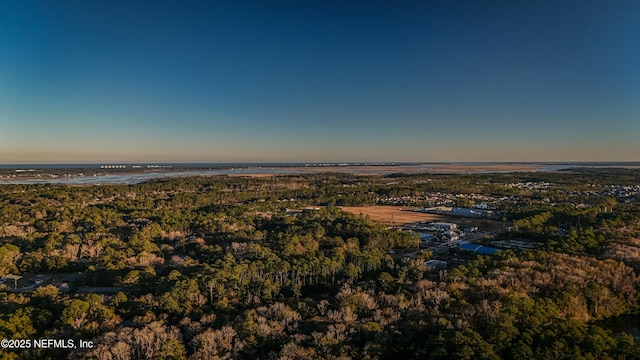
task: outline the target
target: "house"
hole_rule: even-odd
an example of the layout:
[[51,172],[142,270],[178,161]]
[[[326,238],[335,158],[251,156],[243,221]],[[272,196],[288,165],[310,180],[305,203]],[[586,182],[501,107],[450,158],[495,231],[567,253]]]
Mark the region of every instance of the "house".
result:
[[440,222],[436,222],[431,224],[430,225],[440,231],[449,231],[457,229],[457,224],[453,223]]
[[53,279],[51,276],[39,274],[30,279],[34,284],[39,286],[40,285],[52,283]]
[[445,233],[444,231],[444,236],[443,236],[445,240],[454,241],[458,241],[459,239],[459,235],[456,233],[452,231],[446,231]]
[[13,287],[14,289],[17,288],[17,283],[21,278],[22,280],[22,276],[10,274],[0,277],[0,284],[8,283],[13,283]]
[[465,244],[461,244],[460,247],[461,250],[469,251],[485,255],[494,255],[498,249],[490,247],[483,246],[479,244],[467,243]]
[[436,240],[436,236],[434,234],[428,233],[421,233],[420,236],[420,241],[423,242],[428,242]]
[[439,260],[430,260],[425,262],[425,265],[433,269],[446,268],[447,264],[447,262]]
[[123,289],[122,287],[90,287],[86,286],[88,287],[82,287],[78,288],[77,292],[80,294],[87,294],[91,293],[100,294],[115,294]]

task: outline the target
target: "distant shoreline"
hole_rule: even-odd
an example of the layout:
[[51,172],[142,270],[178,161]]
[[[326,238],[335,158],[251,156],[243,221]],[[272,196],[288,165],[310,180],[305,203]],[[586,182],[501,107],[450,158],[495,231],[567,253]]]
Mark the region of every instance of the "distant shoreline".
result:
[[352,163],[336,164],[330,163],[304,164],[161,164],[148,166],[87,164],[93,167],[64,168],[65,164],[51,164],[49,168],[25,167],[21,165],[1,165],[0,170],[0,184],[58,184],[81,185],[120,184],[134,184],[161,178],[197,176],[247,176],[258,177],[284,175],[328,173],[342,173],[360,175],[416,174],[422,173],[441,174],[477,174],[568,170],[572,168],[617,168],[640,169],[640,162],[606,163],[602,162],[582,163],[494,163]]
[[35,163],[15,164],[0,164],[0,170],[17,170],[28,171],[33,170],[92,169],[147,170],[170,169],[200,169],[204,168],[213,169],[244,168],[307,168],[382,167],[393,166],[397,167],[410,166],[431,166],[439,168],[445,166],[483,167],[492,166],[542,166],[617,167],[640,167],[640,161],[569,161],[565,162],[314,162],[306,163],[302,162],[246,163],[144,163],[116,162],[94,163],[61,163],[39,164]]

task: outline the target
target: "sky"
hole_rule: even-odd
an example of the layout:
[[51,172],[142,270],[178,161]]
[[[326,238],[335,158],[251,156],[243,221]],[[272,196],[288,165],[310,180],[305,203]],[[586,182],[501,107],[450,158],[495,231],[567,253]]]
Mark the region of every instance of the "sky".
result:
[[343,162],[370,161],[393,162],[551,161],[640,161],[640,2],[635,0],[603,1],[290,1],[141,1],[25,0],[0,2],[0,163],[173,162]]

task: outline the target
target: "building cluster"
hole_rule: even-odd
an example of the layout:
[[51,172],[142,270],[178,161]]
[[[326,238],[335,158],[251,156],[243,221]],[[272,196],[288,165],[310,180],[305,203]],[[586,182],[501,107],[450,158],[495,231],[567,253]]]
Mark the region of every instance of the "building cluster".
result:
[[467,200],[477,206],[483,207],[486,209],[492,208],[501,201],[507,198],[504,197],[476,194],[456,194],[441,192],[435,192],[418,195],[377,197],[376,202],[381,205],[416,205],[418,204],[424,206],[454,206],[461,200]]
[[2,285],[14,292],[31,292],[36,290],[37,288],[48,285],[55,285],[61,292],[65,292],[69,291],[70,283],[78,278],[78,274],[70,273],[59,274],[36,274],[23,276],[10,274],[0,277],[0,285]]
[[464,253],[473,253],[485,255],[493,255],[502,249],[535,249],[537,244],[533,241],[522,239],[495,241],[488,246],[476,242],[483,242],[500,232],[514,230],[508,227],[492,230],[479,230],[476,226],[461,227],[457,224],[452,222],[431,222],[427,223],[415,223],[403,225],[403,229],[419,234],[419,251],[402,255],[409,258],[416,257],[422,251],[430,251],[433,258],[424,264],[435,270],[448,267],[448,263],[463,263],[467,261],[451,253],[456,254],[458,250]]
[[414,225],[412,230],[418,232],[420,235],[421,244],[438,243],[449,243],[453,241],[457,241],[460,239],[460,235],[463,234],[462,230],[457,228],[457,224],[444,222],[434,222],[432,223],[423,223],[411,224]]
[[41,287],[49,285],[57,287],[59,291],[65,293],[72,292],[76,292],[80,294],[84,294],[93,293],[103,295],[112,295],[123,289],[122,287],[87,286],[77,287],[77,283],[81,275],[80,273],[56,273],[54,274],[36,274],[20,276],[18,275],[7,275],[0,277],[0,285],[13,292],[20,293],[32,292]]
[[[414,210],[414,211],[434,214],[456,216],[463,217],[476,218],[497,219],[500,217],[500,213],[494,210],[486,210],[475,207],[471,208],[445,207],[447,206],[436,206],[438,207],[422,208]],[[485,203],[485,208],[487,208]]]
[[[511,196],[468,194],[456,194],[435,192],[426,194],[414,195],[380,197],[376,199],[377,204],[386,205],[421,206],[420,211],[431,213],[456,216],[498,219],[501,215],[495,210],[516,205],[522,200],[520,196]],[[546,195],[540,196],[537,200],[550,205],[555,205],[559,201],[564,202],[568,201],[575,206],[582,207],[592,206],[598,203],[597,199],[604,197],[611,197],[621,201],[632,201],[640,196],[640,185],[589,185],[593,188],[589,190],[558,190],[562,193],[555,193],[552,188],[554,184],[547,182],[522,182],[505,184],[506,187],[519,189],[536,191]],[[461,207],[462,203],[468,207]]]
[[417,223],[407,224],[403,226],[404,230],[412,231],[420,235],[420,247],[430,249],[440,247],[457,247],[462,243],[466,243],[473,240],[482,238],[487,235],[495,233],[495,231],[489,232],[479,232],[477,227],[473,226],[465,227],[458,227],[457,223],[443,222],[432,222],[428,223]]
[[543,190],[548,189],[550,185],[553,185],[551,183],[547,182],[520,182],[518,183],[513,183],[505,184],[505,186],[512,188],[522,189],[535,190]]
[[600,193],[601,195],[608,196],[620,199],[635,197],[640,195],[640,185],[628,185],[624,186],[618,185],[607,185],[604,190]]

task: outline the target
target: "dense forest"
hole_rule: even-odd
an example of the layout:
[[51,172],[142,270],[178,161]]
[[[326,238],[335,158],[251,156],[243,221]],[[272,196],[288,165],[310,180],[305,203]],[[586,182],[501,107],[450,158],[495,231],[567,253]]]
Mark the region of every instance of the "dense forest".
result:
[[[640,320],[640,171],[619,169],[583,169],[570,171],[496,174],[397,174],[386,176],[360,176],[345,174],[283,175],[264,177],[213,176],[166,179],[131,185],[74,186],[0,184],[0,273],[5,281],[0,287],[0,339],[81,339],[93,341],[93,348],[0,349],[1,359],[390,359],[640,359],[639,333],[612,325],[620,319]],[[495,255],[464,254],[455,248],[448,251],[460,261],[435,270],[424,263],[433,255],[426,250],[415,257],[393,256],[399,250],[416,248],[419,235],[343,211],[339,207],[385,204],[421,207],[444,205],[468,206],[484,202],[500,213],[500,221],[513,223],[513,230],[480,240],[486,243],[498,239],[526,239],[537,244],[535,249],[498,251]],[[42,283],[29,282],[40,275]]]

